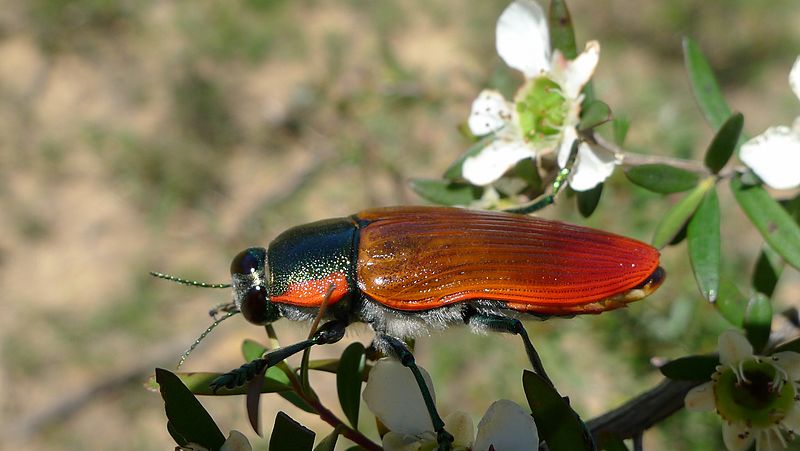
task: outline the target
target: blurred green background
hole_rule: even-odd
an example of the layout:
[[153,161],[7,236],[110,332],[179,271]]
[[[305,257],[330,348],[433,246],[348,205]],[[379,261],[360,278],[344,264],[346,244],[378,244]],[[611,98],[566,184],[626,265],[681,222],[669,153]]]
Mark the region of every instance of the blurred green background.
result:
[[[198,290],[151,279],[148,270],[159,270],[208,281],[225,282],[231,257],[248,245],[266,245],[276,234],[294,224],[352,213],[367,207],[421,202],[406,186],[410,177],[436,177],[470,144],[457,131],[482,87],[514,87],[521,80],[494,55],[494,24],[507,1],[406,0],[292,1],[265,0],[195,1],[28,0],[3,2],[0,11],[0,285],[2,289],[0,396],[0,444],[15,449],[171,449],[161,398],[142,387],[154,366],[172,367],[185,347],[209,324],[208,308],[229,299],[228,291]],[[632,122],[627,148],[636,152],[698,158],[712,135],[693,102],[682,65],[680,37],[693,36],[710,58],[732,107],[745,113],[745,130],[752,135],[773,124],[789,124],[800,109],[787,84],[788,71],[800,50],[800,7],[795,0],[760,2],[737,0],[651,2],[570,0],[579,43],[598,38],[603,48],[595,85],[599,97]],[[551,375],[585,419],[610,409],[660,380],[649,359],[712,351],[725,322],[698,295],[683,245],[663,251],[663,264],[670,276],[654,297],[623,310],[599,316],[527,324]],[[524,404],[520,370],[527,362],[517,337],[480,337],[456,329],[417,342],[418,361],[432,372],[441,411],[465,410],[479,419],[492,400],[506,397]],[[649,194],[629,184],[619,169],[608,183],[596,215],[582,220],[567,197],[542,215],[592,225],[647,241],[672,199]],[[680,413],[644,437],[647,450],[705,450],[722,446],[715,415]],[[743,288],[762,242],[722,188],[724,273]],[[244,337],[263,338],[263,332],[237,318],[221,326],[190,358],[186,370],[226,371],[240,364],[239,344]],[[241,398],[202,399],[224,431],[235,427],[251,437]],[[264,397],[262,420],[268,432],[277,409],[288,410],[304,424],[325,434],[329,429],[313,416],[302,414],[275,397]],[[774,296],[779,308],[800,303],[800,277],[790,270]],[[339,411],[332,377],[320,376],[315,383],[328,405]],[[285,344],[305,335],[307,326],[279,323],[278,330]],[[347,340],[370,341],[367,327],[355,328]],[[335,356],[347,344],[314,351],[315,356]]]

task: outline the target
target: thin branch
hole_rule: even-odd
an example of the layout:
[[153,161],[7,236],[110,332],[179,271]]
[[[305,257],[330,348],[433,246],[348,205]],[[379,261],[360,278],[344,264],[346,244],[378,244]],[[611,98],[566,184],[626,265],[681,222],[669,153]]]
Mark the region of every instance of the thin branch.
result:
[[665,164],[692,172],[709,175],[710,173],[701,161],[690,160],[658,155],[647,155],[630,152],[607,140],[598,134],[593,134],[593,144],[597,146],[613,153],[621,159],[621,164],[625,166],[638,166],[646,164],[654,164],[658,163]]

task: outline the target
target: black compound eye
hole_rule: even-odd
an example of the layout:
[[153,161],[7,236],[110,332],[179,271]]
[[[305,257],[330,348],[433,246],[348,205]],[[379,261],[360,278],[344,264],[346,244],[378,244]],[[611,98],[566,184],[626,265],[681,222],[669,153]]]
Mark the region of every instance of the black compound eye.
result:
[[241,303],[240,310],[245,319],[250,322],[257,325],[262,325],[267,324],[270,320],[267,310],[268,304],[266,288],[261,286],[253,286],[248,291],[243,298]]
[[266,256],[266,251],[262,248],[249,248],[236,255],[232,261],[230,268],[231,274],[248,275],[263,269]]

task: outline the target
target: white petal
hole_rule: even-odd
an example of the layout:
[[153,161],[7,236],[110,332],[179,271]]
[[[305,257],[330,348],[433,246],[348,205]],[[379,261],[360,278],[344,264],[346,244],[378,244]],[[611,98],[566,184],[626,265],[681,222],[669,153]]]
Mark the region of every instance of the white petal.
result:
[[472,184],[480,186],[488,185],[500,178],[504,173],[510,169],[519,161],[525,158],[535,157],[535,152],[521,140],[499,139],[489,144],[476,155],[466,159],[462,166],[462,176]]
[[578,97],[584,85],[591,79],[599,60],[600,44],[596,41],[591,41],[586,44],[585,50],[575,60],[566,62],[566,66],[563,73],[563,80],[557,80],[561,86],[563,94],[569,98],[573,99]]
[[577,130],[573,127],[568,126],[564,128],[559,146],[557,157],[557,162],[560,168],[563,168],[567,165],[574,141],[577,139]]
[[789,351],[775,353],[771,357],[775,363],[788,373],[789,377],[792,382],[796,381],[800,381],[800,354]]
[[725,366],[736,365],[743,360],[753,356],[753,347],[742,333],[734,330],[729,330],[722,333],[719,337],[718,344],[720,359],[720,363]]
[[382,446],[385,451],[419,451],[424,443],[419,439],[413,436],[397,433],[393,431],[390,431],[383,436],[382,441]]
[[454,440],[453,445],[457,447],[471,447],[475,434],[475,427],[471,418],[468,414],[460,411],[457,411],[444,418],[445,429],[454,436]]
[[576,162],[571,171],[570,180],[570,187],[576,191],[586,191],[593,188],[607,179],[613,172],[614,168],[617,163],[615,154],[604,149],[592,149],[587,143],[580,143]]
[[[403,434],[418,436],[428,431],[433,431],[433,426],[422,396],[421,392],[411,371],[396,360],[387,358],[383,358],[378,361],[370,372],[369,378],[362,396],[370,411],[378,417],[390,430]],[[434,395],[432,383],[427,371],[420,367],[421,372],[432,395]]]
[[472,133],[477,136],[482,136],[501,129],[507,125],[511,121],[512,115],[512,111],[511,106],[499,92],[494,90],[483,90],[480,94],[473,102],[471,111],[468,122],[469,127]]
[[742,435],[746,433],[746,429],[743,424],[735,423],[730,424],[724,421],[722,428],[723,440],[728,451],[746,451],[752,444],[755,438],[752,432],[747,435],[743,439]]
[[220,449],[220,451],[252,451],[251,445],[246,437],[240,431],[232,430],[224,443]]
[[507,400],[498,400],[491,405],[478,425],[478,430],[473,451],[487,451],[490,445],[494,445],[496,451],[517,450],[525,451],[538,448],[539,440],[538,431],[532,416],[514,402]]
[[706,411],[713,410],[716,408],[712,382],[707,382],[690,390],[685,397],[684,402],[686,409],[690,411]]
[[784,445],[785,442],[783,438],[778,436],[779,432],[772,429],[767,429],[759,432],[756,438],[756,451],[782,451],[786,449]]
[[740,152],[740,159],[748,166],[769,186],[776,189],[789,189],[800,186],[800,136],[796,131],[784,126],[770,128],[762,134],[748,141],[742,145]]
[[498,19],[496,30],[496,47],[499,55],[509,66],[523,72],[527,78],[531,78],[550,69],[550,49],[549,32],[545,13],[537,3],[531,0],[517,0],[508,6]]
[[790,410],[781,422],[781,425],[789,431],[796,433],[800,432],[800,404],[797,402],[795,402]]
[[790,85],[796,96],[800,99],[800,57],[799,55],[790,72],[789,81]]

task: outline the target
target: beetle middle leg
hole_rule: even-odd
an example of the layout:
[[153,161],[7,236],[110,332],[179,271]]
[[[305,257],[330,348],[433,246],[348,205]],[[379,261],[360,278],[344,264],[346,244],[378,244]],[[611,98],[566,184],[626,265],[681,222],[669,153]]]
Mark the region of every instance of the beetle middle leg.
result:
[[394,337],[380,333],[375,339],[386,344],[399,360],[401,364],[411,370],[418,385],[430,416],[437,436],[438,448],[440,451],[444,451],[452,449],[452,444],[454,440],[453,436],[444,429],[444,422],[439,415],[429,389],[416,363],[413,354],[402,341]]
[[559,171],[552,184],[551,193],[534,202],[520,207],[502,210],[509,213],[526,214],[535,212],[554,203],[557,195],[566,183],[571,169],[574,163],[576,158],[580,140],[576,138],[570,151],[570,155],[566,165]]
[[515,334],[520,336],[522,340],[529,359],[535,371],[552,385],[554,385],[547,375],[537,351],[535,349],[521,321],[517,319],[498,315],[480,313],[473,309],[466,309],[463,315],[464,322],[469,325],[478,327],[480,329],[498,332]]
[[263,357],[247,363],[238,368],[220,376],[210,383],[210,388],[215,391],[222,387],[230,389],[240,386],[256,377],[268,368],[277,364],[291,356],[315,345],[336,343],[343,338],[347,324],[339,320],[333,320],[322,325],[311,338],[270,352]]

